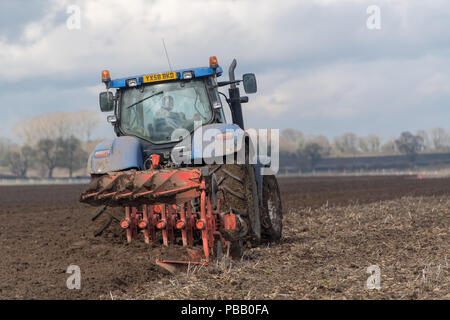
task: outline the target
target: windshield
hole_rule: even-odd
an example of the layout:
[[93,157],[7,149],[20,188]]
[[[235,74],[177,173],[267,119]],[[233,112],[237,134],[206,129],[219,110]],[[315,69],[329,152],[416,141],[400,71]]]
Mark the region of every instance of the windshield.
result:
[[194,124],[198,126],[209,122],[212,117],[212,113],[204,82],[200,79],[195,79],[188,82],[170,82],[125,89],[122,94],[121,105],[121,113],[120,118],[122,131],[126,134],[136,135],[154,143],[164,143],[172,141],[171,136],[173,131],[177,129],[185,129],[191,132],[194,130]]

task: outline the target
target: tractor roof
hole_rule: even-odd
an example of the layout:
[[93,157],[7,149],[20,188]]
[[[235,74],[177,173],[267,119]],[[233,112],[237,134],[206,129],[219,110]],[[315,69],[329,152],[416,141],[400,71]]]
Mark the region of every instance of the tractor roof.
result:
[[[214,70],[209,67],[199,67],[195,68],[191,68],[181,69],[173,71],[167,72],[150,74],[146,74],[135,76],[126,77],[112,80],[108,83],[108,88],[118,88],[130,86],[126,81],[135,79],[136,81],[134,85],[140,85],[145,83],[156,82],[160,82],[169,80],[188,79],[183,76],[184,72],[189,72],[193,73],[193,77],[196,78],[210,76],[214,75]],[[221,67],[217,67],[216,72],[217,76],[221,76],[223,71]]]

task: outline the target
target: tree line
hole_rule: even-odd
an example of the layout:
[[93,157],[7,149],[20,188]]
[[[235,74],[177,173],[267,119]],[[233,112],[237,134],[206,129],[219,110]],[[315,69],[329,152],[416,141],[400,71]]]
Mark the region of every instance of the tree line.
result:
[[[13,143],[10,139],[0,138],[0,166],[8,168],[9,172],[18,177],[26,177],[30,169],[38,169],[40,176],[52,178],[56,168],[66,169],[70,178],[75,171],[85,166],[90,152],[97,142],[92,140],[93,133],[100,120],[98,113],[90,110],[83,111],[47,113],[17,122],[13,131],[15,138],[21,143]],[[450,132],[439,127],[428,131],[421,130],[413,134],[407,131],[402,133],[399,137],[392,137],[384,141],[379,135],[375,134],[364,136],[358,136],[354,133],[347,132],[335,137],[331,141],[324,135],[305,136],[301,131],[293,129],[285,129],[280,132],[280,160],[288,165],[292,164],[299,167],[303,170],[314,170],[318,162],[325,157],[342,157],[372,155],[406,154],[413,163],[417,154],[421,152],[450,152]]]
[[53,178],[55,168],[65,168],[71,178],[75,171],[86,166],[90,151],[93,146],[92,135],[99,121],[98,115],[95,111],[83,110],[84,111],[48,113],[35,117],[24,119],[16,123],[13,130],[14,136],[21,143],[13,143],[10,139],[0,138],[0,166],[7,167],[10,173],[18,177],[26,177],[31,169],[37,169],[41,177]]
[[392,137],[384,141],[378,134],[372,134],[365,136],[357,136],[355,133],[347,132],[335,137],[330,141],[327,137],[322,135],[306,136],[301,131],[293,129],[285,129],[280,132],[280,155],[281,161],[285,160],[286,166],[293,162],[303,170],[314,170],[318,162],[325,157],[344,157],[367,156],[402,154],[406,154],[413,164],[418,153],[423,152],[450,152],[450,132],[440,128],[436,128],[428,131],[420,130],[413,134],[408,131],[402,132],[399,137]]

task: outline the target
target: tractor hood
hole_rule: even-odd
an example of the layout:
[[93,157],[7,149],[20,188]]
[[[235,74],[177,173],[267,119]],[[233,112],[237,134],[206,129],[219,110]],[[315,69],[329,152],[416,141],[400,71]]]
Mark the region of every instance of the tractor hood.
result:
[[143,170],[142,147],[138,138],[131,136],[123,136],[112,139],[106,140],[97,145],[91,155],[88,161],[88,174],[103,174],[108,172],[134,168],[141,170]]
[[187,136],[173,148],[172,157],[172,161],[177,164],[183,163],[188,164],[201,164],[203,161],[207,163],[212,163],[214,159],[235,153],[241,150],[243,144],[245,132],[238,126],[234,124],[229,124],[215,123],[213,124],[205,125],[195,129],[191,135]]

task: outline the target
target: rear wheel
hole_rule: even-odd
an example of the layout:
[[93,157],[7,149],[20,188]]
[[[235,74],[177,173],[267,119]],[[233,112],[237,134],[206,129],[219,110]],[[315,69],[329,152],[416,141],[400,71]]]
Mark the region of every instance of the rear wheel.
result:
[[275,176],[272,175],[268,176],[263,176],[263,207],[261,211],[261,229],[262,227],[261,235],[263,241],[278,241],[281,239],[282,229],[282,210],[280,194],[278,184]]
[[252,165],[224,164],[215,164],[210,166],[210,174],[216,176],[218,188],[224,193],[225,203],[221,206],[225,210],[230,210],[240,217],[242,228],[235,236],[228,239],[232,242],[230,253],[232,256],[237,258],[242,256],[244,239],[253,244],[258,244],[261,238],[261,232],[257,191],[254,169]]

